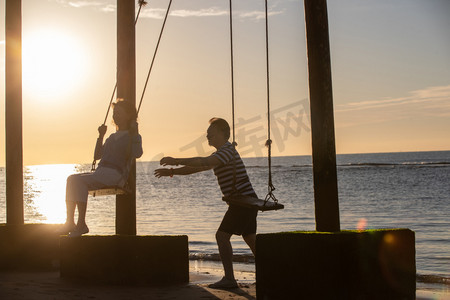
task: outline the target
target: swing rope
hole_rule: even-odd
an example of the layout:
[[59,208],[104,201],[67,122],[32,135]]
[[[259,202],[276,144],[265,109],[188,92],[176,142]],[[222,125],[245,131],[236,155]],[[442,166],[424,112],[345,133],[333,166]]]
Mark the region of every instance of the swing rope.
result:
[[[117,81],[116,81],[111,97],[109,103],[103,125],[105,125],[109,114],[112,103],[114,99],[115,94],[117,89]],[[140,0],[138,1],[139,7],[136,18],[135,19],[134,25],[136,26],[137,22],[139,18],[142,7],[147,5],[148,3],[144,0]]]
[[159,36],[157,43],[149,69],[146,80],[141,97],[137,111],[137,115],[138,115],[141,107],[146,90],[147,86],[150,76],[153,66],[158,50],[162,35],[164,31],[165,25],[170,11],[171,3],[172,5],[172,0],[170,0],[168,6]]
[[[154,63],[162,36],[169,13],[172,2],[172,0],[170,0],[168,6],[163,23],[158,39],[149,69],[144,87],[141,96],[139,104],[136,115],[138,115],[141,107],[146,90],[150,76]],[[115,94],[117,90],[117,80],[110,99],[103,125],[105,125],[114,99]],[[135,20],[134,25],[136,26],[138,20],[140,15],[141,10],[143,6],[147,5],[147,2],[144,0],[138,0],[139,8]],[[96,161],[94,157],[91,169],[92,172],[95,171],[96,165]]]
[[[266,53],[266,82],[267,104],[267,116],[268,132],[267,134],[268,138],[265,144],[268,149],[268,191],[266,196],[264,200],[264,204],[271,199],[276,205],[278,201],[273,192],[275,188],[272,181],[271,156],[271,146],[272,144],[270,128],[271,128],[270,121],[270,91],[269,56],[268,33],[268,9],[267,0],[265,0],[265,35],[266,43],[265,47]],[[232,0],[229,1],[230,13],[230,33],[231,55],[231,74],[232,106],[232,118],[233,146],[236,147],[237,145],[235,138],[235,102],[234,79],[234,71],[233,48],[233,41],[232,18]],[[236,191],[236,164],[234,159],[233,174],[233,187],[235,193]]]
[[[235,100],[234,77],[234,57],[233,52],[234,54],[233,39],[233,29],[232,22],[233,18],[232,9],[232,0],[229,0],[229,8],[230,14],[229,12],[230,17],[229,21],[230,27],[230,62],[231,66],[230,70],[231,80],[231,99],[232,123],[232,145],[235,149],[237,145],[235,135]],[[236,173],[236,160],[233,155],[233,194],[237,193],[236,184],[237,180]]]
[[233,52],[234,54],[233,41],[233,36],[232,15],[232,0],[229,1],[230,19],[230,44],[231,52],[230,50],[231,56],[230,54],[231,64],[231,89],[232,111],[232,138],[233,144],[236,148],[237,144],[235,140],[235,100],[234,79],[234,57]]
[[[117,90],[117,81],[116,81],[109,103],[105,117],[102,125],[105,125],[111,108],[113,100]],[[144,0],[140,0],[138,1],[139,7],[137,14],[135,18],[134,26],[136,26],[138,20],[140,15],[141,10],[143,6],[147,5],[147,2]],[[94,158],[91,167],[91,172],[95,171],[96,167],[96,160],[94,156]]]
[[266,203],[270,199],[277,203],[278,201],[273,192],[275,188],[272,181],[271,156],[271,148],[272,144],[271,135],[270,101],[270,85],[269,62],[269,48],[268,25],[268,2],[269,1],[265,0],[265,31],[266,53],[266,84],[267,92],[266,90],[267,96],[267,123],[268,129],[267,127],[268,132],[267,134],[268,138],[265,145],[268,149],[268,192],[265,198]]

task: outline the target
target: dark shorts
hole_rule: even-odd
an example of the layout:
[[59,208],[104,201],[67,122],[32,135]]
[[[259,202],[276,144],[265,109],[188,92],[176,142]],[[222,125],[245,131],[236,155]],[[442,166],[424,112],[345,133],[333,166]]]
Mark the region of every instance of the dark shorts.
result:
[[257,210],[235,205],[229,205],[228,209],[223,218],[218,230],[224,232],[231,234],[246,236],[252,234],[256,234],[257,224],[256,220],[258,211]]

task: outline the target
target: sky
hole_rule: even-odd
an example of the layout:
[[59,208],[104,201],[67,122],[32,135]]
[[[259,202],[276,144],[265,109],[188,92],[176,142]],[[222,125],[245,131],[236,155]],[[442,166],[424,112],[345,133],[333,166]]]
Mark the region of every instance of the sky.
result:
[[[329,0],[328,9],[337,153],[361,153],[450,150],[450,20],[450,0]],[[115,83],[116,61],[116,0],[79,1],[75,0],[22,0],[23,74],[23,140],[25,165],[79,163],[88,163],[92,160],[98,126],[103,122]],[[144,154],[140,161],[157,160],[164,155],[186,157],[210,154],[214,149],[208,146],[205,137],[210,117],[222,117],[231,122],[231,104],[229,8],[227,0],[174,0],[139,115],[139,127],[143,140]],[[273,156],[311,155],[311,143],[308,98],[308,77],[303,0],[269,0],[269,61]],[[264,146],[267,131],[264,0],[233,1],[234,66],[236,113],[236,137],[240,154],[251,157],[268,155]],[[143,10],[136,26],[137,96],[139,100],[169,0],[152,0]],[[0,1],[0,166],[5,162],[5,84],[4,80],[5,60],[5,0]],[[116,129],[108,118],[108,134]]]

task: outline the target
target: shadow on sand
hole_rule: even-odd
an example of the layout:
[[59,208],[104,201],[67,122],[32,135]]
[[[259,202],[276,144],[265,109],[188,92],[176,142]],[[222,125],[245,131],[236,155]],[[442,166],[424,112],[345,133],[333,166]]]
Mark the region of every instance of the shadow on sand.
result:
[[15,272],[10,271],[6,272],[0,272],[0,299],[7,299],[105,299],[256,299],[256,293],[254,285],[241,284],[238,289],[226,290],[217,290],[207,288],[207,284],[191,284],[173,285],[161,287],[151,287],[142,285],[126,286],[122,286],[92,283],[84,280],[68,280],[61,278],[58,271],[38,272]]

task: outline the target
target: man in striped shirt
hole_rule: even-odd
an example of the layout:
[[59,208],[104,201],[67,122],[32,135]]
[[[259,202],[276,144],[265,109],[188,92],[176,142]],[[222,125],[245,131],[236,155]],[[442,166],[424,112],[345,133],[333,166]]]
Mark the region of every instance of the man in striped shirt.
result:
[[[207,137],[209,145],[214,147],[218,150],[208,157],[179,158],[165,157],[161,159],[160,164],[164,166],[177,166],[182,165],[183,167],[172,169],[163,168],[155,170],[155,177],[193,174],[199,172],[213,169],[216,176],[223,195],[228,196],[234,192],[244,195],[252,196],[257,198],[256,194],[251,184],[242,160],[234,145],[229,142],[230,134],[230,126],[224,119],[218,118],[212,118],[207,133]],[[210,285],[211,288],[234,288],[238,286],[234,276],[232,261],[232,255],[233,253],[230,239],[233,234],[241,235],[255,255],[256,225],[257,210],[230,204],[216,233],[216,239],[225,274],[225,276],[219,281]]]

